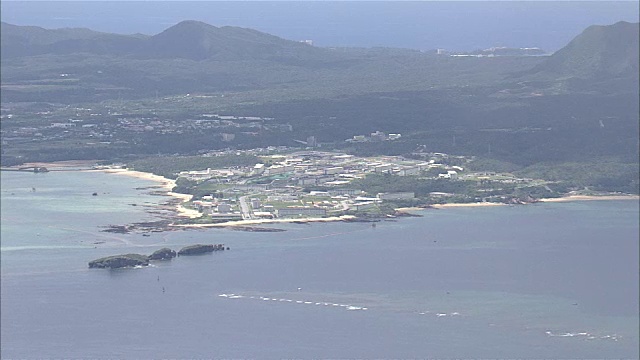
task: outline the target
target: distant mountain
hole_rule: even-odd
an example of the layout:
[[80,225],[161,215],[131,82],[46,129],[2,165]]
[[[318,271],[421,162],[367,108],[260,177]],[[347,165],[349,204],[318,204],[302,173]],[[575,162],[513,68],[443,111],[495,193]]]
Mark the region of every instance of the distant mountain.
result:
[[30,26],[19,26],[2,22],[0,31],[1,45],[1,54],[3,58],[49,54],[89,53],[100,54],[124,54],[138,48],[145,37],[144,35],[121,35],[104,33],[82,28],[45,29],[40,27]]
[[154,36],[105,34],[86,29],[59,29],[49,30],[37,27],[12,25],[2,22],[2,58],[34,55],[87,53],[91,54],[127,56],[144,59],[181,58],[195,60],[213,59],[218,60],[249,60],[270,59],[274,60],[293,59],[317,59],[330,54],[327,50],[313,47],[303,43],[287,40],[271,35],[248,29],[236,27],[216,27],[199,21],[183,21]]
[[619,22],[608,26],[591,26],[586,29],[566,46],[555,53],[545,61],[534,68],[531,73],[560,77],[586,79],[604,79],[617,78],[638,79],[639,45],[639,23]]
[[251,29],[227,26],[223,27],[216,27],[199,21],[183,21],[148,39],[144,55],[151,57],[178,58],[185,58],[194,60],[215,59],[229,60],[234,59],[260,59],[296,56],[303,57],[322,54],[326,51],[298,42],[287,40]]

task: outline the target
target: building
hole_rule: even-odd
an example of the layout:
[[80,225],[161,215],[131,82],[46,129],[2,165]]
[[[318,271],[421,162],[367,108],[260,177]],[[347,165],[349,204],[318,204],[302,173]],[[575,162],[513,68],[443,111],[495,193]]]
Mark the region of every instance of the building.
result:
[[291,165],[271,165],[267,170],[267,175],[272,175],[285,173],[294,171],[296,169]]
[[352,196],[353,195],[357,195],[362,193],[362,190],[352,189],[333,189],[328,191],[329,195],[333,196],[342,195],[348,195]]
[[217,212],[221,214],[231,213],[231,206],[230,204],[222,203],[217,206]]
[[317,147],[317,142],[315,136],[309,136],[308,138],[307,136],[306,142],[308,147]]
[[372,141],[383,141],[387,139],[385,132],[377,131],[373,133],[372,132],[370,137]]
[[317,207],[287,207],[289,208],[276,209],[276,213],[278,217],[299,216],[326,216],[326,209]]
[[261,203],[259,199],[255,198],[252,198],[251,201],[251,205],[253,209],[259,209],[261,207]]
[[255,211],[254,213],[253,211],[253,216],[257,217],[258,218],[262,218],[273,219],[274,217],[274,216],[271,212],[263,211]]
[[447,174],[443,173],[438,175],[439,178],[450,179],[457,179],[458,177],[458,173],[455,171],[451,170],[446,173]]
[[316,185],[317,182],[316,178],[310,177],[306,178],[299,178],[298,181],[298,185],[304,186],[305,185]]
[[336,167],[333,167],[325,168],[323,172],[324,172],[325,175],[329,175],[336,174],[340,173],[344,171],[344,168],[340,166]]
[[388,173],[392,171],[393,167],[393,165],[389,164],[382,164],[374,167],[374,171],[377,173]]
[[400,200],[411,199],[415,198],[415,193],[413,192],[397,192],[393,193],[381,193],[377,194],[377,198],[381,200]]
[[404,176],[419,175],[421,170],[420,171],[420,167],[416,166],[417,167],[409,167],[403,168],[398,171],[398,175],[400,176]]

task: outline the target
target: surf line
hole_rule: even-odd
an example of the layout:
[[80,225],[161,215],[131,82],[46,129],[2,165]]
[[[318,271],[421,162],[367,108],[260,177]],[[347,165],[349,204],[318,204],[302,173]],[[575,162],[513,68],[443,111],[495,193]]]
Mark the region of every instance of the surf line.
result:
[[283,298],[273,298],[261,296],[249,296],[237,294],[225,294],[219,294],[218,297],[229,299],[247,299],[263,301],[272,302],[286,302],[294,304],[299,304],[332,307],[341,308],[345,310],[352,311],[366,311],[370,309],[362,306],[357,306],[349,304],[342,304],[330,302],[320,301],[299,300]]

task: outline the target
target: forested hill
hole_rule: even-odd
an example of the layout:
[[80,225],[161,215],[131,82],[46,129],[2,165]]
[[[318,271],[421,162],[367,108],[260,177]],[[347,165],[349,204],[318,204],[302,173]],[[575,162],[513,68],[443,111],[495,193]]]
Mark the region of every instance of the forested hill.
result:
[[639,23],[620,22],[607,26],[590,26],[574,39],[566,46],[555,53],[535,68],[536,71],[553,73],[563,76],[572,76],[584,78],[627,77],[633,79],[638,79],[639,70],[638,66],[639,60]]
[[138,35],[122,35],[101,33],[86,29],[57,29],[51,30],[30,26],[17,26],[2,22],[2,57],[7,58],[23,56],[51,54],[78,54],[117,55],[140,59],[182,58],[193,60],[255,60],[259,59],[312,58],[327,57],[331,54],[326,50],[312,47],[303,43],[287,40],[250,29],[229,26],[217,27],[197,21],[183,21],[154,36]]
[[533,68],[525,79],[550,82],[553,86],[566,88],[572,91],[579,91],[608,93],[625,92],[637,92],[639,76],[639,23],[618,22],[612,25],[604,26],[595,25],[587,28],[567,45]]

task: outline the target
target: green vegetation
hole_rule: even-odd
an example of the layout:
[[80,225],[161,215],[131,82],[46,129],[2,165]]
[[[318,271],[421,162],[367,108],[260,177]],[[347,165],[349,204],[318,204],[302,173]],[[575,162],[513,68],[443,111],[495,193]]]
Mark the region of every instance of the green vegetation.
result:
[[639,177],[640,169],[638,163],[626,163],[618,161],[614,159],[595,159],[591,162],[549,163],[542,163],[536,164],[515,172],[519,176],[544,179],[557,183],[549,186],[559,191],[566,190],[577,190],[585,188],[589,188],[596,191],[608,191],[639,194]]
[[564,187],[555,187],[555,191],[544,183],[540,184],[525,184],[521,185],[515,182],[509,182],[493,180],[463,180],[435,179],[416,176],[401,176],[372,174],[363,179],[355,181],[349,186],[361,189],[372,195],[382,192],[414,192],[417,199],[385,201],[385,203],[396,208],[403,207],[422,206],[437,203],[463,203],[487,201],[494,202],[504,202],[514,199],[536,199],[562,196],[568,190]]
[[134,170],[151,173],[173,179],[177,179],[177,174],[182,171],[190,171],[222,168],[236,166],[242,166],[253,165],[261,161],[256,157],[251,155],[227,155],[225,156],[171,156],[153,157],[136,160],[128,163]]
[[123,255],[118,255],[106,257],[94,260],[88,263],[89,268],[109,268],[113,269],[120,268],[140,266],[149,266],[149,259],[147,256],[138,254],[125,254]]
[[[450,182],[420,178],[396,180],[366,179],[359,185],[378,191],[402,191],[409,188],[422,196],[434,191],[462,194],[450,201],[465,201],[508,194],[547,196],[583,188],[638,193],[638,28],[638,24],[621,23],[588,28],[563,49],[548,57],[497,56],[492,58],[460,58],[396,49],[329,49],[313,47],[251,30],[231,27],[220,28],[188,20],[154,36],[127,36],[74,29],[51,30],[2,24],[2,166],[26,162],[86,159],[127,163],[135,169],[174,178],[177,172],[255,163],[260,161],[252,156],[208,157],[194,156],[222,149],[247,149],[271,146],[300,146],[299,141],[313,135],[324,147],[359,155],[414,155],[418,150],[478,157],[469,169],[480,171],[510,172],[525,177],[546,179],[549,183],[523,187],[464,181]],[[377,131],[403,134],[400,140],[347,144],[344,139]],[[176,190],[198,194],[222,191],[220,184],[180,182]],[[212,114],[256,117],[260,120],[213,123]]]

